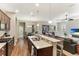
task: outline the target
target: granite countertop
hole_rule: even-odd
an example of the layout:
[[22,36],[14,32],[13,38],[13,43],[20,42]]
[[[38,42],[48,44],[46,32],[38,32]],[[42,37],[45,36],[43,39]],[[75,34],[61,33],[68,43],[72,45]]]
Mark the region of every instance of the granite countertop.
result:
[[7,44],[5,43],[0,43],[0,49]]
[[43,35],[38,35],[42,37],[42,38],[46,38],[45,39],[54,43],[59,42],[60,42],[62,41],[55,38],[53,38]]
[[13,38],[13,36],[8,36],[6,37],[2,37],[5,38]]
[[0,35],[0,39],[1,39],[4,33],[3,33],[1,34]]
[[8,37],[4,36],[4,33],[1,33],[0,35],[0,39],[3,38],[13,38],[13,36],[6,36]]
[[51,44],[50,44],[47,42],[41,39],[38,41],[33,41],[32,37],[33,38],[36,38],[36,36],[28,36],[28,37],[33,44],[37,49],[43,49],[41,48],[51,47],[53,45]]

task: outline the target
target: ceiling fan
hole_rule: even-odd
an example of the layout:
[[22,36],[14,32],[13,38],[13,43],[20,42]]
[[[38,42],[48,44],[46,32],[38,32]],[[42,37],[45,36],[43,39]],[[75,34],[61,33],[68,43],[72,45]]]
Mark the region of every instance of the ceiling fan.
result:
[[66,16],[65,21],[73,21],[75,19],[70,18],[69,19],[67,14],[64,16]]

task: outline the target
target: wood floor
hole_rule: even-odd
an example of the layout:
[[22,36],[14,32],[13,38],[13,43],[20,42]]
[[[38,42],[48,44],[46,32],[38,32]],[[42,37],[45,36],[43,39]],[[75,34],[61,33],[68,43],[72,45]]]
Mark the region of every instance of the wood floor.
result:
[[22,39],[21,41],[21,39],[19,40],[18,41],[13,50],[11,56],[29,56],[28,48],[27,41]]
[[[27,42],[26,40],[21,39],[19,40],[18,41],[13,50],[11,56],[29,56],[29,54]],[[64,50],[63,51],[64,56],[75,56],[77,55],[74,55]],[[79,56],[78,54],[77,57],[78,56]]]

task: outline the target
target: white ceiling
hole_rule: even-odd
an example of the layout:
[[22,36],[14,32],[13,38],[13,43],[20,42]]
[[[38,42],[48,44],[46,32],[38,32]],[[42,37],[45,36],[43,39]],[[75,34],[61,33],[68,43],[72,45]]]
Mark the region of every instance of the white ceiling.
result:
[[[0,3],[0,8],[2,8],[8,11],[12,11],[12,12],[15,12],[16,10],[19,10],[19,12],[17,14],[18,19],[20,19],[20,20],[31,20],[31,21],[38,21],[39,20],[39,21],[46,21],[47,20],[48,21],[50,19],[50,16],[51,16],[51,19],[55,18],[57,16],[65,12],[68,10],[68,8],[70,8],[70,6],[72,5],[71,3],[69,4],[69,3],[53,3],[51,4],[51,8],[49,7],[50,5],[49,3],[41,3],[39,4],[39,7],[36,7],[34,3]],[[31,12],[33,12],[33,16],[30,15]],[[37,14],[37,10],[39,10],[39,13]],[[49,16],[49,14],[52,14]],[[51,10],[50,10],[51,9]],[[51,11],[51,12],[50,12]]]

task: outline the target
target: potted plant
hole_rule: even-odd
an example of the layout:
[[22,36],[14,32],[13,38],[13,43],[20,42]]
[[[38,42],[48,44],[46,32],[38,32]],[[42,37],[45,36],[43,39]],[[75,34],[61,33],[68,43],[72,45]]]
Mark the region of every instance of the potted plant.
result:
[[68,33],[64,32],[65,40],[66,38],[67,34]]

